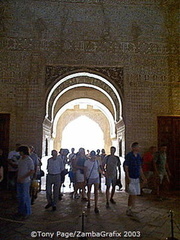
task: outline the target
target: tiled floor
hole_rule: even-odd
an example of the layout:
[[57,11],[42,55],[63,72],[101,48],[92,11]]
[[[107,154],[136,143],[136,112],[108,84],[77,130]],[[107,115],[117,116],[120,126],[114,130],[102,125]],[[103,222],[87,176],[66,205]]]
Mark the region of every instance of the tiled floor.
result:
[[[87,239],[133,239],[156,240],[164,240],[171,235],[170,217],[168,217],[169,210],[173,210],[175,223],[174,226],[174,236],[178,239],[180,239],[180,207],[180,197],[179,192],[172,192],[167,195],[169,199],[161,202],[155,200],[155,196],[151,195],[139,196],[137,199],[136,217],[133,218],[126,216],[127,197],[127,193],[117,191],[115,194],[116,205],[111,205],[111,209],[106,209],[105,204],[105,192],[99,193],[99,214],[94,214],[93,199],[93,193],[92,196],[92,207],[89,209],[86,208],[87,203],[80,200],[81,199],[76,200],[72,199],[69,187],[64,189],[65,192],[62,201],[58,203],[57,211],[45,210],[46,201],[45,190],[38,194],[38,198],[32,208],[33,213],[28,219],[23,222],[13,220],[11,215],[16,211],[16,201],[9,199],[10,195],[8,192],[4,193],[1,192],[0,213],[0,240],[7,240],[46,239],[67,239],[69,234],[74,234],[77,236],[69,238],[70,239],[79,239],[78,235],[82,229],[82,212],[85,212],[84,230],[88,236]],[[99,233],[101,237],[97,237]]]

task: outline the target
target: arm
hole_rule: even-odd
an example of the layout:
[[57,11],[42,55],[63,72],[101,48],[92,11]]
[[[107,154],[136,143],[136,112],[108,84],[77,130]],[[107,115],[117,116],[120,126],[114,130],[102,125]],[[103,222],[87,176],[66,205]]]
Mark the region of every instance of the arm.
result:
[[153,166],[155,175],[157,176],[160,174],[158,172],[156,163],[158,159],[158,153],[156,153],[153,159]]
[[128,185],[130,183],[129,170],[128,166],[126,165],[124,166],[125,174],[125,179]]
[[102,169],[102,165],[99,165],[98,169],[99,171],[99,173],[103,174],[104,173]]
[[0,169],[0,181],[3,180],[3,166],[1,166]]
[[76,167],[76,162],[77,162],[76,158],[73,158],[72,161],[72,168],[75,169]]
[[119,180],[121,180],[121,168],[119,164],[118,168],[119,174]]
[[153,166],[155,175],[157,176],[158,174],[157,165],[156,167],[156,163],[157,162],[153,161]]
[[8,159],[8,164],[12,166],[14,168],[18,168],[18,164],[12,161],[12,159]]
[[141,178],[142,178],[144,183],[148,182],[147,181],[147,179],[146,179],[142,169],[142,167],[140,167],[140,172]]
[[60,159],[60,166],[61,172],[65,170],[64,164],[62,159]]
[[84,167],[82,166],[76,165],[75,168],[84,170]]
[[47,161],[47,166],[46,169],[48,173],[49,165],[49,158]]
[[129,170],[130,158],[128,153],[125,157],[125,160],[123,164],[124,169],[125,173],[125,180],[128,185],[130,182]]
[[168,176],[171,176],[171,174],[167,161],[165,166]]
[[86,181],[87,177],[87,166],[84,166],[84,178]]
[[84,166],[81,166],[77,164],[77,159],[75,163],[75,167],[76,169],[80,169],[84,170]]
[[104,175],[105,176],[106,171],[107,167],[108,157],[108,155],[107,155],[102,162],[101,168],[103,176]]
[[24,179],[34,174],[35,171],[33,170],[31,170],[28,172],[23,176],[18,178],[17,181],[19,183],[23,183]]
[[37,177],[38,163],[38,156],[36,154],[36,158],[34,166],[34,170],[33,179],[36,179]]
[[119,157],[118,158],[118,166],[119,176],[119,180],[121,180],[121,163]]
[[80,169],[84,170],[84,166],[81,166],[77,164],[77,161],[75,167],[77,168],[75,169]]

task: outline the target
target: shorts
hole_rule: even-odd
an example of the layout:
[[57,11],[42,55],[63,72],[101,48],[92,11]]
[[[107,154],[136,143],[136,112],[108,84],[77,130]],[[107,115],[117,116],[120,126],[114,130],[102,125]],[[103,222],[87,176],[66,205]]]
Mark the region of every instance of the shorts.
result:
[[84,182],[85,181],[84,174],[81,173],[80,170],[77,170],[76,173],[76,183]]
[[129,195],[140,195],[140,182],[139,178],[135,179],[130,178],[130,182],[127,188],[127,193],[128,191]]
[[166,179],[169,183],[169,178],[167,174],[167,173],[163,174],[159,174],[159,184],[161,185],[162,184],[164,179]]
[[114,178],[108,178],[106,177],[105,185],[108,187],[110,187],[112,184],[112,187],[115,187],[116,185],[116,179],[117,181],[116,177]]
[[97,178],[89,178],[87,182],[87,185],[98,184],[99,184],[99,177]]

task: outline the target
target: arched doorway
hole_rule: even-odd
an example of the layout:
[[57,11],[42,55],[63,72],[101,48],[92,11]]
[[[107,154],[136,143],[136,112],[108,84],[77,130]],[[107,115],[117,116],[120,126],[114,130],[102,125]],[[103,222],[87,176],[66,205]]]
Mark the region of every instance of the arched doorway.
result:
[[[43,125],[43,143],[44,141],[44,136],[49,136],[49,154],[54,146],[57,147],[55,143],[55,131],[57,123],[64,110],[67,106],[67,104],[73,101],[77,101],[78,105],[82,103],[82,99],[88,106],[90,100],[93,106],[98,106],[99,110],[104,114],[104,119],[109,120],[109,127],[110,131],[109,136],[111,140],[108,147],[111,145],[115,145],[118,150],[119,146],[118,142],[119,136],[124,142],[124,135],[125,129],[123,120],[122,115],[122,111],[121,90],[116,84],[109,80],[110,76],[107,78],[99,74],[88,72],[83,71],[79,71],[79,72],[68,74],[65,76],[58,76],[51,85],[47,92],[46,109],[46,114]],[[72,120],[70,116],[69,122]],[[124,152],[124,149],[121,150]]]

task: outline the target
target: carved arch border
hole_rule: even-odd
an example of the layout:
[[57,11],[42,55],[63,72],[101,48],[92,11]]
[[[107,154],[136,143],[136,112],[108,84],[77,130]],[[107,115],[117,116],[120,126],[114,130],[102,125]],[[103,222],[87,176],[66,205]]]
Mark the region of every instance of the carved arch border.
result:
[[47,96],[46,113],[46,118],[52,121],[53,119],[53,108],[57,100],[64,92],[71,88],[75,88],[79,86],[88,86],[100,90],[108,95],[115,107],[114,112],[115,110],[115,119],[117,122],[121,119],[122,113],[122,100],[124,91],[123,78],[123,67],[86,67],[58,66],[46,66],[46,73],[45,84],[48,92]]

